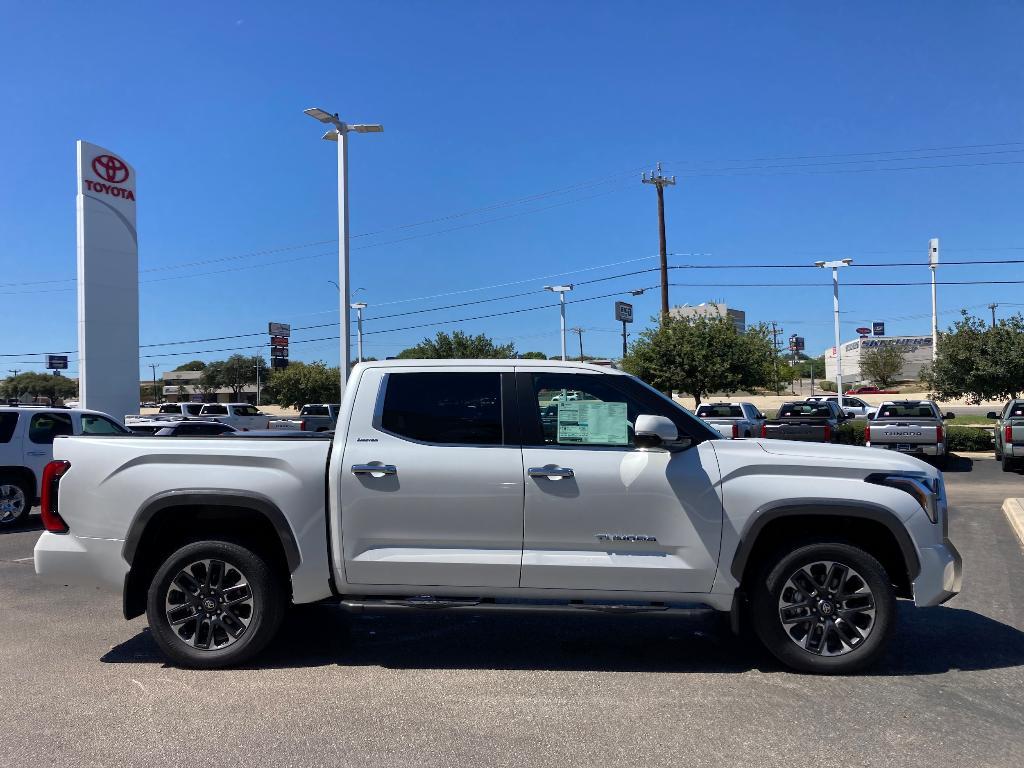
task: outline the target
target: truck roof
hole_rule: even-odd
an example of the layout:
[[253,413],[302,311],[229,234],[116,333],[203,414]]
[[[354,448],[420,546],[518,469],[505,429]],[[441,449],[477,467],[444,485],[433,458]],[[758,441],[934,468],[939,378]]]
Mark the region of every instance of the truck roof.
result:
[[629,375],[622,371],[611,367],[576,361],[545,360],[510,358],[512,359],[399,359],[363,362],[356,365],[354,369],[364,368],[391,368],[458,367],[462,366],[485,367],[548,368],[555,367],[576,370],[586,370],[596,373],[619,375]]

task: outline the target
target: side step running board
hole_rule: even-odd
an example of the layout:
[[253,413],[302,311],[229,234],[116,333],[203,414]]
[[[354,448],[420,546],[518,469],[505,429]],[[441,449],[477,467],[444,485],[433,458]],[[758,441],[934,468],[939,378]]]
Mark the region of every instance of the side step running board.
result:
[[438,610],[464,612],[531,613],[558,613],[563,614],[600,613],[620,615],[633,614],[678,616],[692,616],[712,612],[713,608],[700,604],[631,603],[623,604],[573,601],[569,602],[532,602],[523,600],[502,602],[484,599],[416,597],[412,598],[348,598],[341,600],[340,605],[344,610],[351,612],[394,612],[416,610]]

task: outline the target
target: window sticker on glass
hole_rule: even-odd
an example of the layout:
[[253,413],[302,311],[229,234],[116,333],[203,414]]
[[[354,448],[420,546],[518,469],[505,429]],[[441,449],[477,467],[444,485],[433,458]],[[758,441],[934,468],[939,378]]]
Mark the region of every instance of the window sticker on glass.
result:
[[561,444],[605,445],[629,445],[627,424],[627,404],[622,402],[603,402],[591,400],[581,401],[557,402],[557,442]]

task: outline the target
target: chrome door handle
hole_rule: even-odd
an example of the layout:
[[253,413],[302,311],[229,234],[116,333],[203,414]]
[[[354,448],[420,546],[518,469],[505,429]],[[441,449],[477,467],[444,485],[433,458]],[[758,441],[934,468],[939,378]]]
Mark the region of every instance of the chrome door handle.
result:
[[546,467],[532,467],[527,470],[530,477],[546,477],[551,479],[574,478],[574,470],[570,468],[552,466]]
[[355,475],[369,475],[377,477],[397,474],[397,468],[395,465],[379,464],[356,464],[351,466],[351,472]]

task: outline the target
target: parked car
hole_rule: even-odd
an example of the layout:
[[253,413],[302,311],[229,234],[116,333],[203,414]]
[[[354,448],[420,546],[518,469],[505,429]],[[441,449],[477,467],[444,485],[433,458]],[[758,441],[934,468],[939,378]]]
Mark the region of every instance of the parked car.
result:
[[697,408],[696,415],[721,432],[723,436],[735,438],[747,438],[760,435],[762,426],[767,418],[750,402],[719,402],[715,403],[702,404]]
[[203,406],[199,414],[201,418],[226,424],[243,431],[269,428],[270,419],[268,415],[260,411],[256,407],[246,403],[208,403]]
[[876,386],[865,385],[849,389],[844,392],[844,395],[888,394],[898,394],[897,390],[883,389]]
[[940,468],[945,468],[948,454],[943,420],[956,418],[952,412],[943,415],[935,402],[926,400],[884,401],[865,427],[865,443],[867,447],[887,449],[933,459]]
[[325,432],[333,430],[338,417],[339,404],[307,404],[302,407],[298,416],[293,418],[287,418],[271,419],[268,428],[278,430],[295,430],[317,432]]
[[24,519],[40,496],[44,468],[53,458],[52,444],[58,435],[83,435],[126,434],[127,430],[108,415],[96,411],[34,406],[0,407],[0,527],[10,526]]
[[150,421],[157,419],[178,418],[195,417],[200,416],[204,403],[183,402],[179,403],[165,403],[160,406],[156,415],[131,414],[125,415],[124,420],[125,425],[130,425],[137,422]]
[[1024,399],[1015,399],[1008,402],[1000,412],[989,412],[986,417],[997,421],[994,432],[995,458],[1001,462],[1003,471],[1012,471],[1018,468],[1020,464],[1024,462]]
[[[658,391],[623,372],[584,363],[531,360],[389,360],[357,364],[350,375],[334,440],[313,433],[284,436],[238,434],[224,439],[155,441],[140,437],[68,437],[57,440],[54,461],[47,466],[42,509],[45,529],[34,549],[37,574],[60,585],[101,585],[118,592],[127,619],[146,613],[154,640],[169,660],[188,667],[213,668],[240,663],[260,652],[274,636],[289,604],[335,600],[347,611],[539,612],[672,615],[698,604],[731,613],[736,625],[746,624],[778,659],[796,669],[822,673],[850,672],[876,661],[895,631],[896,597],[908,597],[923,607],[943,603],[961,590],[961,558],[947,537],[947,502],[941,472],[911,457],[858,447],[722,439],[720,434]],[[587,395],[558,404],[554,423],[546,427],[540,415],[563,388]]]
[[839,425],[851,418],[842,412],[835,401],[798,401],[784,403],[777,412],[776,418],[767,420],[762,426],[761,437],[786,440],[830,443],[834,441]]
[[234,427],[218,422],[193,419],[170,420],[157,420],[146,422],[135,422],[130,425],[130,431],[134,434],[160,437],[183,436],[212,436],[239,432]]
[[[878,407],[870,404],[860,398],[843,395],[842,409],[844,413],[850,414],[857,418],[867,418],[869,414],[874,413]],[[838,395],[821,395],[806,398],[808,402],[814,402],[829,401],[838,404]]]

